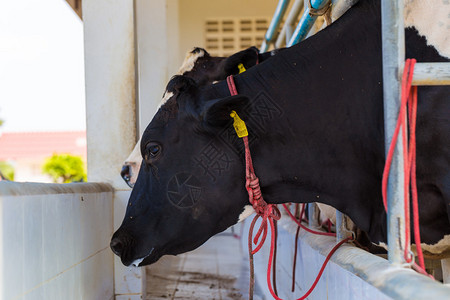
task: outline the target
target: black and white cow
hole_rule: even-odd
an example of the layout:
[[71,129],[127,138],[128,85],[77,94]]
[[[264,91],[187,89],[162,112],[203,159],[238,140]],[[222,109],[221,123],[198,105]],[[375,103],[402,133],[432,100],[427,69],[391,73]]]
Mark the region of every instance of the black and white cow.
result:
[[[228,57],[218,57],[212,56],[203,48],[197,47],[187,53],[183,62],[176,75],[181,75],[192,78],[199,86],[213,83],[213,82],[225,79],[229,75],[234,75],[240,72],[238,65],[241,64],[247,69],[252,67],[258,63],[264,61],[279,52],[281,49],[260,54],[257,48],[251,47],[236,53]],[[124,162],[121,172],[121,176],[129,187],[133,187],[136,181],[142,160],[140,149],[141,138],[137,143],[130,154]],[[161,104],[165,103],[173,94],[173,91],[167,90],[164,94]]]
[[[241,74],[234,77],[239,95],[231,97],[226,81],[200,87],[191,79],[184,76],[175,76],[168,85],[177,87],[176,92],[159,110],[143,134],[141,145],[143,164],[131,195],[123,223],[112,237],[111,247],[125,265],[148,265],[168,254],[174,255],[194,249],[216,234],[236,223],[249,204],[245,183],[245,171],[242,141],[235,136],[229,112],[234,110],[246,121],[255,171],[260,180],[263,197],[269,203],[302,202],[320,202],[333,206],[349,216],[375,243],[387,241],[386,218],[381,197],[381,181],[385,158],[383,110],[381,29],[379,1],[362,0],[337,21],[316,35]],[[420,87],[417,126],[417,172],[422,242],[431,245],[443,245],[450,237],[450,87]],[[406,30],[406,55],[421,62],[448,62],[413,27]]]

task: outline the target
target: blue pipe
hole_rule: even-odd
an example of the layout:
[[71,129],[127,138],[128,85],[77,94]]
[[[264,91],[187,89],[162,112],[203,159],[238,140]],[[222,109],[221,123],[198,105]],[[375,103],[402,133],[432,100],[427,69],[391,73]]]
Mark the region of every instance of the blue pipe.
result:
[[[309,10],[308,5],[304,5],[305,9],[303,14],[287,46],[289,47],[300,42],[300,41],[304,39],[317,19],[317,16],[309,16]],[[320,9],[327,5],[328,0],[304,0],[307,1],[311,1],[311,6],[316,9]]]
[[279,0],[278,4],[275,11],[274,15],[267,31],[265,35],[265,38],[261,46],[260,52],[266,52],[268,49],[270,44],[276,37],[276,33],[279,27],[281,21],[284,15],[289,4],[290,0]]

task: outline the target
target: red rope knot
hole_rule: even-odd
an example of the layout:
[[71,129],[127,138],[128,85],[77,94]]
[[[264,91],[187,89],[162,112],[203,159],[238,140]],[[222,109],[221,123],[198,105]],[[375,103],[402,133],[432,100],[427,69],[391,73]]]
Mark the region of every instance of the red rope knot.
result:
[[280,220],[281,215],[276,205],[268,204],[264,201],[259,183],[259,179],[254,173],[250,173],[246,180],[246,188],[248,192],[249,196],[249,201],[252,205],[254,209],[257,214],[265,219],[269,217],[275,220]]
[[[246,186],[249,196],[249,201],[252,205],[257,215],[255,222],[257,217],[261,217],[262,221],[260,227],[253,240],[254,244],[258,246],[252,251],[252,254],[258,252],[264,243],[267,235],[268,225],[268,221],[273,222],[278,220],[282,217],[276,205],[272,204],[267,204],[263,198],[262,195],[258,177],[251,171],[246,180]],[[258,239],[259,240],[262,234],[262,237],[258,245]]]
[[[246,182],[246,187],[249,197],[249,201],[253,206],[254,209],[258,212],[259,208],[258,207],[260,206],[259,201],[262,197],[262,195],[259,183],[259,178],[253,173],[252,173],[247,177]],[[262,213],[257,213],[260,214]]]
[[[251,253],[254,254],[260,250],[264,243],[266,239],[268,231],[268,220],[272,225],[274,221],[278,221],[281,217],[280,212],[276,205],[272,204],[267,204],[263,199],[258,207],[262,211],[259,214],[257,210],[257,215],[254,220],[255,222],[258,217],[261,217],[262,219],[259,229],[254,238],[253,243],[258,246]],[[262,234],[262,237],[258,245],[258,240],[259,240]]]

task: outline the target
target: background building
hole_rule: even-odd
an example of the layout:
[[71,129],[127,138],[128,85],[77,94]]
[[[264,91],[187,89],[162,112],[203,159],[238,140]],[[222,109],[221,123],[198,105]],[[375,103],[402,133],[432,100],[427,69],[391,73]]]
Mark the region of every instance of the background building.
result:
[[76,156],[80,156],[86,163],[86,131],[62,131],[60,132],[10,132],[0,133],[0,161],[5,161],[14,167],[15,173],[14,181],[45,182],[52,182],[52,179],[42,173],[42,167],[46,159],[50,157],[54,154],[70,154]]

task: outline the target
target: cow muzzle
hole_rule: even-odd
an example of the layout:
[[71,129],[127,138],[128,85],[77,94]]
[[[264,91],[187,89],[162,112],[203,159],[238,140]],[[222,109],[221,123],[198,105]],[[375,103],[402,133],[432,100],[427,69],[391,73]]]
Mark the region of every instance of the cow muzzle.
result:
[[127,231],[119,230],[114,233],[110,243],[110,247],[114,254],[120,257],[123,264],[127,266],[131,264],[135,260],[134,256],[134,252],[133,248],[135,243],[133,237],[126,232]]

